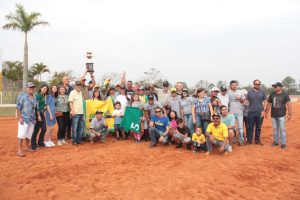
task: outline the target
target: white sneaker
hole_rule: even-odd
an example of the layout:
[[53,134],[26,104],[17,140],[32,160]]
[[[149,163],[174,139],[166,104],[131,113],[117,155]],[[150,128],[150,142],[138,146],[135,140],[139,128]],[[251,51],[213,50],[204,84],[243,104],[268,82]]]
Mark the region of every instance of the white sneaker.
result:
[[62,143],[63,144],[68,144],[63,138]]
[[227,152],[231,153],[232,151],[232,147],[233,146],[229,145]]
[[57,145],[59,146],[63,145],[63,144],[62,140],[58,140]]
[[50,140],[49,142],[52,147],[57,146]]
[[45,143],[44,141],[45,147],[49,147],[47,148],[52,147],[50,143],[48,142],[50,141],[46,141]]

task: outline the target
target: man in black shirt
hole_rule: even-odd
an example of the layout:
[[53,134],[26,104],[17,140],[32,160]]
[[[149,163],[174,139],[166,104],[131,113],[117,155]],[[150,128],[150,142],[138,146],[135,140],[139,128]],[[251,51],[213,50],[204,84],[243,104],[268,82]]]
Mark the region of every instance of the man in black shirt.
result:
[[290,120],[291,119],[292,111],[291,106],[290,99],[289,95],[285,92],[284,92],[282,88],[282,83],[278,82],[272,85],[274,88],[274,92],[269,95],[266,112],[267,114],[271,108],[271,114],[273,130],[274,138],[274,142],[271,146],[278,146],[279,142],[278,136],[280,131],[281,148],[286,150],[286,127],[285,122]]

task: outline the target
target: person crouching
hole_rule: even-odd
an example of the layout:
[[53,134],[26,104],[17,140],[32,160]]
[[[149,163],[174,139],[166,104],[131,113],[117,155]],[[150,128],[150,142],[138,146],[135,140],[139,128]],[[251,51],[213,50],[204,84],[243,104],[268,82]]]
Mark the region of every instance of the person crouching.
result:
[[103,112],[101,110],[97,110],[95,116],[92,120],[90,124],[90,140],[93,145],[98,137],[99,138],[100,138],[103,143],[105,142],[107,134],[108,134],[108,129],[107,131],[108,126],[103,116]]

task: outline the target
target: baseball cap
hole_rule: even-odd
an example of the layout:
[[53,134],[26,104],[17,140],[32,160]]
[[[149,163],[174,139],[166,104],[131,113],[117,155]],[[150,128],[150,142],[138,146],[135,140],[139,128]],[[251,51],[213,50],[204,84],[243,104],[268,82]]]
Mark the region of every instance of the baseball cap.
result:
[[94,86],[94,90],[96,88],[100,88],[100,86],[101,85],[97,84]]
[[115,87],[114,86],[110,86],[109,90],[115,90]]
[[220,114],[216,113],[215,112],[212,116],[212,117],[216,117],[220,118]]
[[76,81],[75,82],[76,87],[77,86],[81,86],[81,82],[82,81],[78,80]]
[[184,92],[188,92],[188,89],[186,88],[183,89]]
[[144,90],[146,89],[142,86],[137,90]]
[[277,82],[274,84],[271,85],[276,88],[277,87],[283,87],[282,84],[283,83]]
[[220,88],[221,91],[227,91],[227,87],[224,85],[223,84]]
[[211,91],[219,91],[218,87],[213,87]]
[[148,100],[151,100],[149,99],[154,100],[154,95],[150,94],[152,95],[149,95]]
[[30,82],[29,82],[26,84],[27,88],[35,87],[34,83]]
[[117,84],[116,87],[121,87],[121,85],[119,84]]
[[163,84],[164,87],[168,87],[169,86],[169,82],[168,81],[164,81]]
[[98,114],[102,114],[103,112],[101,110],[97,110],[96,112],[96,116]]
[[176,92],[176,88],[174,87],[173,86],[170,90],[170,92]]

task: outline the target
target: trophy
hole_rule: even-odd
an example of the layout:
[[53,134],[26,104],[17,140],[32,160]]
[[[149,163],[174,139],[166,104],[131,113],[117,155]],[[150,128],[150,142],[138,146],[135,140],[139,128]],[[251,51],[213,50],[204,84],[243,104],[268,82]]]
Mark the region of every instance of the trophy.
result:
[[87,52],[86,54],[87,60],[86,67],[86,71],[90,73],[91,75],[94,71],[93,68],[93,64],[94,64],[91,59],[92,59],[93,55],[92,56],[92,52]]

